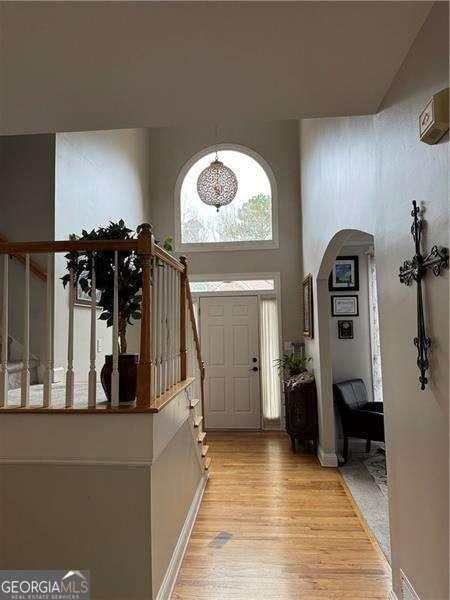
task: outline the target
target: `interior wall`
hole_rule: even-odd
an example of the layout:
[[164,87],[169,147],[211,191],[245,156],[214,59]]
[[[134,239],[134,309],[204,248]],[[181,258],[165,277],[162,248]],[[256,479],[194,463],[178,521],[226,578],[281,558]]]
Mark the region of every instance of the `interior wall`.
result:
[[[95,463],[87,464],[75,460],[52,464],[36,461],[32,463],[2,464],[0,468],[0,493],[4,512],[2,524],[2,540],[7,549],[0,564],[3,570],[14,570],[23,565],[32,570],[56,569],[67,570],[69,565],[77,565],[90,571],[92,600],[147,600],[152,598],[151,556],[150,545],[151,517],[150,513],[151,481],[149,469],[144,466]],[[30,489],[39,490],[30,497]]]
[[[367,247],[359,246],[343,246],[339,252],[339,256],[358,256],[359,262],[359,291],[343,292],[329,292],[331,306],[331,297],[337,295],[358,295],[359,316],[351,317],[329,317],[332,358],[332,367],[333,383],[356,378],[362,378],[366,387],[369,401],[373,400],[372,378],[369,309],[368,284],[368,274]],[[353,339],[338,339],[338,324],[339,320],[353,320]]]
[[[89,230],[123,218],[131,229],[148,220],[149,198],[149,159],[148,132],[144,128],[106,131],[56,134],[55,233],[56,239],[67,239],[71,233],[81,234],[82,229]],[[59,333],[55,337],[55,367],[66,366],[68,312],[68,292],[63,290],[60,278],[65,270],[65,258],[58,254],[55,267],[55,330]],[[87,381],[89,368],[90,311],[88,307],[75,306],[74,366],[76,381]],[[111,352],[111,329],[107,329],[103,322],[97,320],[97,338],[100,344],[97,348],[97,371],[104,365],[104,355]],[[128,326],[127,336],[130,352],[138,350],[139,325]]]
[[[1,213],[0,234],[12,241],[51,240],[54,234],[54,180],[55,136],[51,134],[0,137],[0,209]],[[9,262],[9,335],[22,343],[23,336],[24,266],[15,259]],[[38,357],[43,357],[45,291],[45,284],[31,274],[30,283],[30,352]],[[35,255],[31,258],[47,269],[46,258]]]
[[297,121],[273,121],[269,122],[251,122],[219,125],[216,140],[214,127],[150,129],[150,162],[151,216],[157,238],[162,239],[167,235],[174,236],[174,192],[178,174],[185,163],[200,151],[217,143],[238,144],[252,149],[262,156],[272,168],[278,189],[279,249],[211,252],[197,252],[188,254],[189,271],[195,274],[218,274],[248,272],[281,272],[281,308],[284,340],[292,341],[300,339],[300,291],[301,273],[300,262],[301,250],[300,245],[298,139]]
[[[416,291],[399,283],[398,276],[399,265],[413,254],[413,244],[410,232],[412,199],[423,201],[427,225],[424,244],[428,250],[433,243],[449,246],[448,199],[448,133],[437,145],[429,146],[418,140],[418,113],[432,94],[448,86],[449,57],[448,52],[448,3],[439,1],[434,6],[387,94],[378,114],[373,117],[359,117],[307,120],[301,122],[301,163],[304,270],[312,273],[316,282],[315,299],[322,286],[320,275],[322,257],[342,229],[356,229],[374,234],[377,262],[384,400],[385,405],[394,591],[401,598],[400,569],[404,571],[422,600],[446,600],[449,595],[448,503],[449,499],[448,425],[449,391],[448,372],[449,290],[448,275],[427,278],[425,295],[429,333],[433,343],[429,375],[430,383],[426,391],[419,390],[416,349],[412,342],[416,329]],[[308,346],[308,351],[315,355],[321,405],[332,403],[330,388],[321,386],[325,378],[326,356],[322,356],[320,333]],[[334,442],[331,427],[321,442],[331,449]]]
[[188,418],[180,428],[162,453],[152,465],[151,472],[152,481],[151,496],[152,529],[151,542],[152,574],[153,598],[157,597],[189,511],[202,477],[202,470],[197,454],[197,441],[193,440],[192,421]]

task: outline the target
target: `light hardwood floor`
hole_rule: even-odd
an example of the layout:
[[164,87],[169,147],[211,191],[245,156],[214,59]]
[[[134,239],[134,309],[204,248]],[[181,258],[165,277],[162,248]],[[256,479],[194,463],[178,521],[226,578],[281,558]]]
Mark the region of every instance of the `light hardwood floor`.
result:
[[389,566],[367,531],[336,469],[322,468],[314,456],[293,454],[290,450],[288,437],[281,433],[208,433],[208,441],[213,459],[211,470],[214,474],[208,484],[171,600],[264,600],[268,599],[293,600],[340,599],[351,600],[386,599],[389,595],[391,576]]

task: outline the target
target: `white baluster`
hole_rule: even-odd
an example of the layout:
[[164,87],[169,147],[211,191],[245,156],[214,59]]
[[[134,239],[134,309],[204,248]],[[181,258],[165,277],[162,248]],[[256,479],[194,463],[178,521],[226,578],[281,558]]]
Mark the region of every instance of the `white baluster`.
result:
[[175,373],[175,382],[179,382],[180,378],[180,307],[180,275],[179,271],[176,272],[175,299],[175,360],[175,366],[176,364]]
[[167,269],[165,263],[162,270],[161,311],[162,321],[161,325],[162,329],[161,342],[161,393],[164,393],[166,390],[166,373],[167,369],[166,358],[166,344],[167,340],[166,329],[167,299],[166,288],[167,276]]
[[173,327],[173,269],[169,266],[168,275],[168,388],[172,387],[173,383],[173,334],[174,336]]
[[156,316],[157,338],[157,344],[156,351],[158,359],[157,393],[157,397],[161,395],[162,387],[162,292],[164,276],[162,263],[159,263],[158,268],[158,292],[157,290],[158,300],[156,306]]
[[53,332],[52,317],[53,295],[53,254],[49,253],[47,257],[47,267],[46,294],[44,334],[44,366],[43,389],[43,407],[51,407],[52,395],[53,369]]
[[164,391],[168,390],[169,386],[169,368],[170,364],[169,357],[169,326],[170,304],[170,291],[169,287],[170,277],[170,270],[167,266],[165,277],[165,300],[164,304],[165,308],[165,370]]
[[0,370],[0,407],[6,406],[8,401],[8,373],[7,369],[8,359],[8,342],[9,338],[8,329],[8,293],[9,279],[8,275],[9,269],[9,257],[6,253],[3,257],[3,279],[2,302],[1,332],[2,340]]
[[96,360],[96,336],[97,314],[96,276],[95,263],[95,259],[93,254],[92,259],[91,284],[90,325],[90,367],[88,381],[88,408],[95,408],[96,404],[96,389],[97,383]]
[[172,386],[177,382],[176,375],[176,310],[177,306],[176,299],[177,299],[176,292],[176,287],[177,271],[174,269],[172,269]]
[[187,302],[187,324],[189,335],[189,343],[188,341],[189,347],[188,368],[191,378],[194,374],[194,370],[193,351],[193,333],[191,317],[189,308],[189,304]]
[[156,257],[152,257],[152,329],[153,334],[152,337],[152,354],[153,358],[152,381],[152,399],[158,396],[157,387],[157,383],[158,357],[157,353],[158,343],[157,339],[158,331],[157,321],[158,307],[158,303],[157,294],[159,273],[158,266],[158,260]]
[[30,372],[29,365],[29,345],[30,323],[30,258],[29,254],[25,254],[25,261],[24,304],[24,311],[23,320],[24,324],[23,335],[23,362],[21,382],[21,407],[29,407],[29,401]]
[[113,350],[112,359],[111,397],[111,406],[115,407],[119,407],[119,390],[118,349],[118,317],[119,319],[118,310],[118,251],[115,251],[114,283],[113,310],[112,346]]
[[75,293],[75,276],[73,270],[70,271],[69,290],[69,304],[68,327],[67,365],[66,378],[66,393],[65,404],[66,408],[72,408],[74,399],[74,372],[73,367],[74,345],[74,315]]

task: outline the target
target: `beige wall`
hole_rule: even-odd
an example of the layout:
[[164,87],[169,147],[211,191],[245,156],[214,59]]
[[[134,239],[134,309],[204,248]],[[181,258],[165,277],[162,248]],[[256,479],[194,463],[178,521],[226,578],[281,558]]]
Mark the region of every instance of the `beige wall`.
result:
[[[417,114],[429,96],[448,85],[448,3],[437,3],[416,40],[376,116],[370,117],[306,120],[301,123],[302,195],[304,269],[319,277],[316,290],[322,291],[323,271],[329,269],[329,264],[320,271],[322,258],[330,242],[341,229],[354,229],[374,233],[379,282],[380,321],[390,496],[390,511],[394,588],[400,599],[400,567],[406,573],[422,600],[446,600],[448,596],[448,500],[449,467],[448,456],[448,354],[449,308],[448,273],[439,278],[429,277],[425,286],[429,331],[434,347],[430,368],[430,385],[424,393],[419,390],[415,347],[411,344],[416,328],[416,291],[398,283],[398,266],[413,253],[410,229],[411,200],[416,199],[425,202],[427,226],[425,241],[427,249],[433,242],[448,246],[448,136],[434,147],[418,141]],[[314,355],[322,406],[321,442],[331,451],[333,430],[324,423],[330,403],[329,357],[324,355],[323,332],[319,324],[324,315],[319,310],[316,321],[320,333],[307,347]],[[345,234],[332,250],[336,252],[345,240]]]
[[152,482],[151,496],[152,530],[151,540],[152,552],[152,582],[154,598],[158,593],[190,508],[202,476],[202,472],[198,456],[201,451],[199,446],[195,441],[191,419],[187,419],[152,466],[151,472]]
[[[149,169],[148,132],[142,129],[56,134],[55,228],[55,238],[66,240],[71,233],[80,233],[83,228],[87,229],[107,225],[110,220],[116,221],[121,218],[132,228],[147,220],[149,196]],[[62,291],[60,279],[65,266],[65,259],[60,254],[56,264],[55,303],[55,328],[58,333],[55,337],[55,366],[66,365],[68,302],[67,293]],[[89,368],[89,309],[77,307],[75,317],[75,370],[78,380],[86,381]],[[97,332],[103,348],[98,354],[97,369],[102,367],[105,354],[111,351],[111,330],[106,328],[102,322],[97,321]],[[130,351],[137,350],[138,326],[128,327]]]
[[148,600],[151,596],[150,504],[151,486],[150,469],[144,466],[85,464],[3,464],[0,468],[0,504],[2,508],[2,543],[6,548],[1,565],[1,569],[48,569],[67,570],[71,567],[90,570],[93,600]]
[[[48,240],[53,239],[54,225],[54,179],[55,135],[49,134],[4,137],[0,138],[0,234],[13,241]],[[23,340],[24,267],[14,259],[9,266],[10,273],[9,280],[10,289],[9,300],[9,334],[20,342]],[[44,315],[45,283],[31,275],[30,334],[30,352],[42,358],[44,333],[43,329]],[[46,270],[46,257],[33,256]]]
[[201,459],[201,446],[197,441],[198,429],[192,425],[199,409],[190,409],[190,391],[186,389],[178,394],[157,414],[146,413],[117,415],[19,414],[0,416],[0,548],[0,568],[60,569],[77,568],[91,570],[92,600],[149,600],[156,597],[164,579],[164,585],[160,597],[164,600],[174,576],[206,483],[206,476]]
[[[298,340],[300,336],[300,243],[298,137],[296,121],[276,121],[272,122],[252,122],[222,125],[218,129],[218,142],[239,144],[254,150],[268,162],[274,173],[278,191],[279,249],[214,252],[196,252],[188,255],[190,272],[196,274],[214,274],[281,271],[283,334],[285,340]],[[216,143],[214,127],[198,128],[166,128],[150,130],[150,163],[151,217],[158,239],[174,234],[174,193],[177,177],[183,165],[196,153]]]

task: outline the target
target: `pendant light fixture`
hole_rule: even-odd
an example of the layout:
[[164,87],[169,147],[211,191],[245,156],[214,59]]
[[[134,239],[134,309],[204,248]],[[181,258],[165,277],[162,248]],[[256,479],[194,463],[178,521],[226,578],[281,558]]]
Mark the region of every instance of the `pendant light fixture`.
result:
[[[218,150],[216,150],[216,156],[209,166],[204,169],[199,175],[197,183],[197,190],[201,201],[208,205],[213,206],[219,211],[220,207],[230,204],[235,198],[238,188],[238,184],[236,176],[234,172],[220,161],[218,155]],[[217,126],[215,129],[216,145],[217,147]]]

